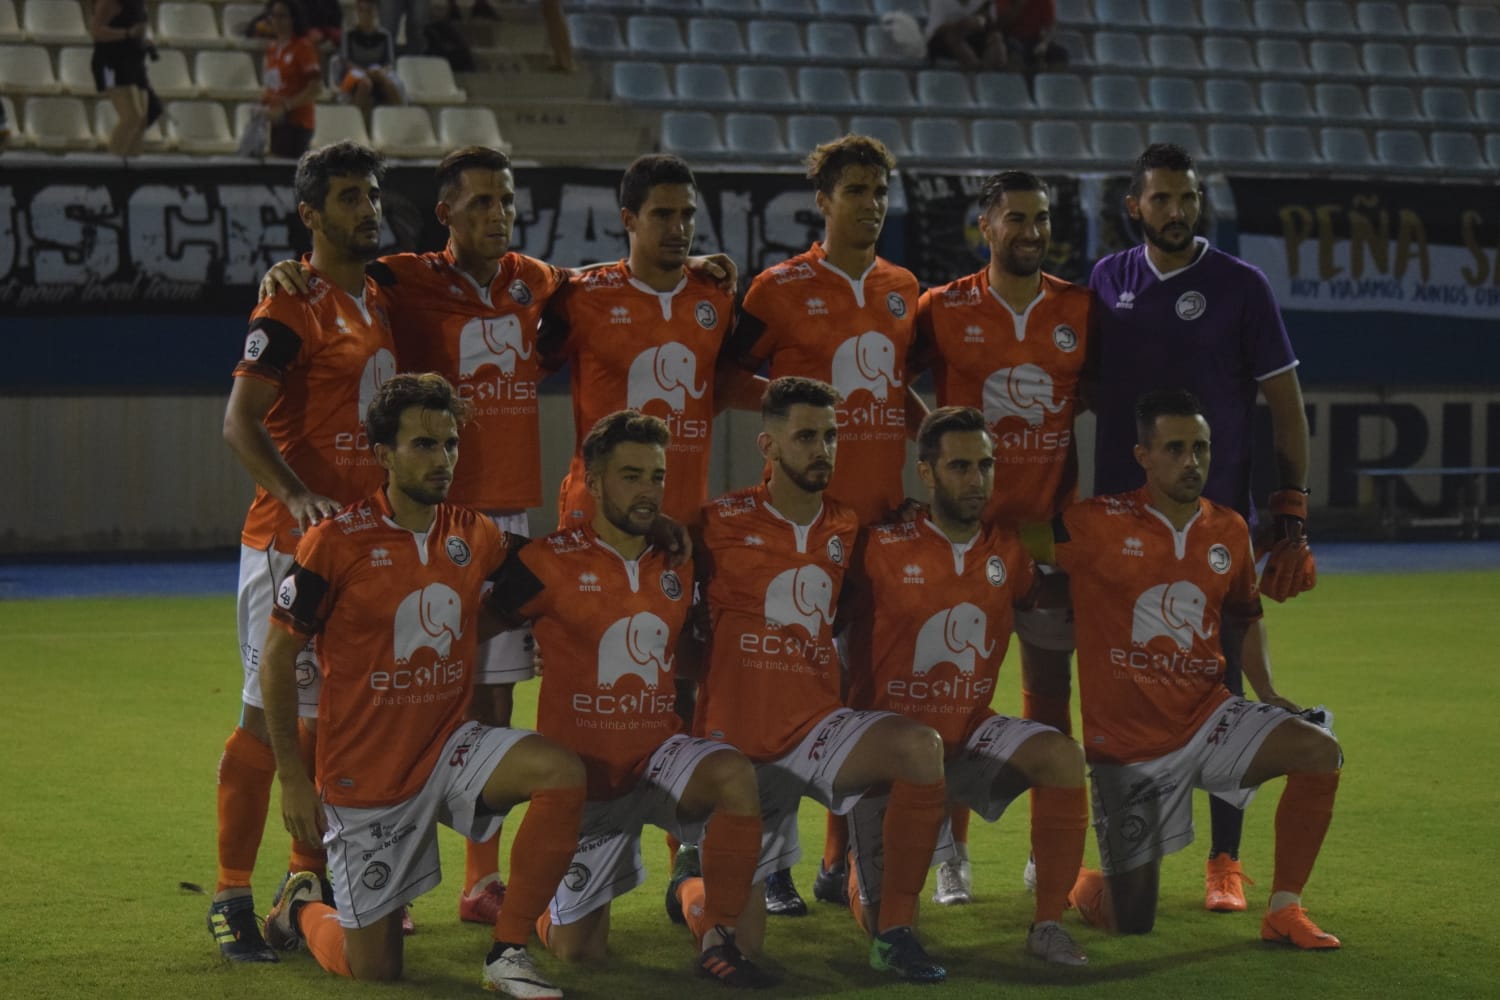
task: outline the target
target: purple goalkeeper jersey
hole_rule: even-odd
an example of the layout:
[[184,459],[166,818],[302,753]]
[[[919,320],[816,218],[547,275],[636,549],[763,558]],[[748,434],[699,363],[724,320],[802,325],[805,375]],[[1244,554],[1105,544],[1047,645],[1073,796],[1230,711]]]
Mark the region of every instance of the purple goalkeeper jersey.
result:
[[1200,399],[1212,435],[1212,457],[1204,497],[1234,509],[1253,523],[1254,505],[1250,490],[1254,414],[1259,381],[1292,368],[1298,364],[1268,282],[1260,269],[1212,247],[1199,237],[1199,252],[1192,264],[1164,275],[1155,270],[1143,245],[1108,256],[1095,265],[1089,283],[1098,300],[1098,364],[1094,408],[1097,418],[1093,489],[1096,495],[1128,492],[1144,484],[1144,474],[1132,455],[1135,441],[1134,403],[1145,392],[1164,389],[1187,389]]

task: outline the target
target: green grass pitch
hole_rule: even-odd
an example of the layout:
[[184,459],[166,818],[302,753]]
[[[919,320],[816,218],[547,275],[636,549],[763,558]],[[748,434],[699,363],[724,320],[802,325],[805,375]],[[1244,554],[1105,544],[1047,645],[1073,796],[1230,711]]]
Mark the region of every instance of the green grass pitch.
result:
[[[1271,884],[1271,824],[1281,782],[1268,785],[1249,813],[1243,858],[1256,885],[1250,915],[1212,915],[1200,908],[1207,807],[1198,798],[1199,843],[1165,861],[1158,928],[1146,938],[1109,938],[1066,919],[1092,960],[1083,971],[1045,967],[1022,953],[1031,904],[1019,881],[1028,846],[1024,799],[997,825],[973,824],[976,905],[952,909],[923,905],[923,936],[951,972],[946,986],[917,988],[886,981],[866,967],[864,945],[846,913],[820,904],[807,919],[772,921],[768,946],[786,996],[1013,996],[1060,989],[1069,997],[1149,998],[1206,997],[1500,997],[1500,957],[1489,913],[1497,878],[1489,858],[1500,814],[1491,713],[1497,705],[1494,609],[1500,602],[1500,573],[1326,576],[1315,592],[1267,611],[1280,690],[1298,702],[1330,705],[1348,760],[1331,831],[1306,896],[1313,917],[1344,940],[1342,953],[1304,955],[1258,942],[1258,914]],[[304,954],[271,966],[233,967],[220,962],[204,927],[208,899],[179,885],[214,883],[214,767],[237,712],[239,684],[231,597],[0,602],[3,692],[0,704],[0,991],[7,998],[476,997],[488,932],[456,921],[462,844],[445,831],[442,847],[451,878],[412,908],[420,933],[408,940],[405,982],[380,988],[328,977]],[[710,996],[718,990],[691,976],[688,935],[667,922],[660,907],[667,866],[660,835],[647,835],[648,884],[616,904],[610,965],[570,969],[541,958],[571,998]],[[257,903],[267,906],[288,848],[274,797],[256,879]],[[822,840],[822,811],[809,806],[801,815],[806,858],[795,873],[808,898]],[[1015,711],[1019,702],[1014,662],[1002,673],[1001,711]],[[535,691],[523,691],[521,718],[530,719]]]

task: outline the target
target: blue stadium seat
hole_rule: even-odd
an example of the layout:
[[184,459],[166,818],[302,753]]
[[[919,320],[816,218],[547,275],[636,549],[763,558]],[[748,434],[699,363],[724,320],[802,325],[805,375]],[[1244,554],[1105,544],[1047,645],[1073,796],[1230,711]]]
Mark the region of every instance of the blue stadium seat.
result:
[[1317,83],[1314,88],[1314,105],[1319,115],[1324,121],[1351,120],[1358,120],[1366,118],[1368,114],[1365,104],[1362,88],[1352,84],[1342,83]]
[[718,63],[682,63],[675,67],[675,92],[682,106],[703,105],[727,106],[735,104],[737,100],[727,71],[723,65]]
[[1486,136],[1485,141],[1485,149],[1486,157],[1493,168],[1500,169],[1500,133],[1493,133]]
[[906,71],[894,69],[861,69],[856,72],[856,92],[862,105],[873,109],[896,108],[912,108],[916,103]]
[[924,23],[926,14],[925,0],[873,0],[872,7],[875,14],[879,15],[889,13],[908,13],[917,19],[919,23]]
[[702,0],[702,8],[708,12],[719,12],[727,14],[736,14],[746,17],[759,16],[759,5],[757,0]]
[[995,170],[1003,169],[1017,162],[1031,159],[1031,153],[1024,128],[1016,122],[996,119],[978,119],[971,124],[971,146],[976,156],[986,159]]
[[1473,120],[1467,95],[1463,88],[1449,86],[1424,87],[1421,96],[1422,109],[1427,120],[1437,124],[1467,124]]
[[1223,166],[1233,166],[1245,164],[1257,164],[1265,160],[1255,126],[1233,123],[1211,123],[1208,127],[1208,158],[1216,164]]
[[1404,85],[1376,84],[1369,87],[1367,94],[1372,117],[1381,123],[1402,122],[1415,122],[1424,120],[1413,90]]
[[958,119],[921,117],[911,123],[911,148],[914,156],[931,160],[956,161],[968,159],[971,155],[967,139],[967,130]]
[[1374,160],[1367,135],[1363,129],[1346,127],[1328,127],[1321,130],[1320,141],[1322,158],[1328,165],[1364,169],[1374,165]]
[[1039,160],[1055,163],[1059,165],[1075,165],[1093,160],[1083,132],[1077,123],[1070,121],[1040,121],[1032,124],[1031,135],[1032,149]]
[[575,48],[583,53],[611,53],[623,51],[625,47],[616,19],[612,15],[595,13],[568,14],[569,31]]
[[1202,68],[1197,42],[1187,35],[1154,35],[1148,40],[1149,63],[1157,70],[1186,71]]
[[1407,9],[1407,22],[1413,34],[1423,36],[1458,39],[1460,33],[1449,5],[1434,3],[1411,3]]
[[1258,39],[1255,46],[1257,64],[1262,70],[1278,75],[1301,75],[1307,73],[1309,69],[1303,47],[1298,41],[1287,39]]
[[1056,0],[1057,23],[1078,26],[1092,25],[1097,22],[1090,0]]
[[1474,90],[1474,101],[1475,117],[1480,121],[1491,123],[1500,122],[1500,89],[1490,88],[1482,88]]
[[736,91],[742,105],[791,108],[800,104],[794,92],[785,68],[781,66],[741,65],[736,68]]
[[1260,87],[1260,101],[1262,109],[1269,118],[1278,121],[1291,121],[1311,119],[1317,117],[1310,100],[1307,87],[1298,82],[1276,80],[1261,82]]
[[809,152],[818,145],[836,139],[845,133],[837,118],[829,115],[806,115],[794,114],[787,117],[788,148],[794,153],[801,154]]
[[1431,157],[1435,165],[1441,168],[1465,170],[1488,170],[1478,140],[1473,132],[1433,132],[1430,138],[1431,146]]
[[982,72],[975,75],[976,104],[991,114],[1004,115],[1008,113],[1027,114],[1035,112],[1036,107],[1023,77],[1014,73],[1002,73]]
[[869,19],[872,15],[872,10],[868,0],[817,0],[816,7],[818,13],[826,22],[831,23],[833,19]]
[[1154,112],[1176,115],[1197,115],[1203,113],[1204,109],[1195,80],[1187,77],[1160,76],[1151,78],[1148,84],[1148,94],[1150,107]]
[[715,117],[710,113],[694,111],[668,111],[662,115],[662,149],[687,154],[718,154],[724,151]]
[[1352,9],[1342,0],[1309,0],[1305,6],[1304,15],[1307,25],[1317,35],[1341,34],[1355,35],[1358,31]]
[[1469,76],[1458,48],[1452,45],[1444,44],[1423,43],[1415,46],[1413,52],[1415,67],[1419,75],[1433,79],[1463,80]]
[[1069,65],[1076,67],[1093,65],[1092,49],[1086,36],[1078,31],[1061,28],[1054,33],[1052,45],[1063,49],[1069,56]]
[[1492,5],[1474,4],[1462,4],[1457,8],[1456,17],[1462,36],[1471,39],[1500,38],[1500,9]]
[[785,20],[750,21],[748,33],[748,51],[752,56],[786,62],[800,62],[806,54],[800,29],[796,23]]
[[1367,35],[1397,38],[1403,38],[1407,35],[1408,29],[1400,7],[1394,2],[1359,2],[1355,9],[1355,19],[1358,30]]
[[918,67],[927,65],[928,61],[925,56],[916,58],[900,50],[880,24],[868,24],[864,30],[864,48],[871,62],[884,66],[903,65]]
[[1414,73],[1405,45],[1391,42],[1365,42],[1362,47],[1362,61],[1366,72],[1371,76],[1378,79],[1399,78],[1412,77]]
[[1201,27],[1202,23],[1194,0],[1147,0],[1147,20],[1159,29],[1183,30]]
[[1123,165],[1131,162],[1139,156],[1144,147],[1139,128],[1134,122],[1112,121],[1097,121],[1090,124],[1089,137],[1094,158]]
[[1283,125],[1270,125],[1265,128],[1262,135],[1266,162],[1278,166],[1308,166],[1321,164],[1321,159],[1309,129],[1303,126]]
[[1382,129],[1375,132],[1375,147],[1377,160],[1384,166],[1425,170],[1433,167],[1422,134],[1414,130],[1392,130]]
[[850,129],[852,133],[870,136],[880,140],[895,155],[899,157],[907,155],[910,151],[906,141],[901,121],[894,117],[871,115],[853,115],[850,121]]
[[949,70],[922,70],[917,75],[917,102],[927,109],[970,111],[974,110],[974,100],[970,91],[967,74]]
[[760,9],[763,14],[799,17],[805,19],[810,19],[816,15],[817,10],[813,0],[760,0]]
[[1078,75],[1066,73],[1043,73],[1037,75],[1034,82],[1036,104],[1042,111],[1075,112],[1092,110],[1083,81]]
[[1121,75],[1103,74],[1093,77],[1090,84],[1092,104],[1096,110],[1130,116],[1141,114],[1146,110],[1147,105],[1137,77]]
[[1238,37],[1205,37],[1202,43],[1204,65],[1210,70],[1229,75],[1255,75],[1258,69],[1248,41]]
[[1500,80],[1500,46],[1490,45],[1474,45],[1467,48],[1466,63],[1470,75],[1479,83],[1492,84]]
[[1203,0],[1203,19],[1206,26],[1212,29],[1234,31],[1252,31],[1254,26],[1245,0]]
[[632,52],[653,55],[683,55],[687,51],[676,18],[661,16],[632,16],[626,20],[626,42]]
[[807,108],[850,108],[858,106],[858,100],[854,93],[848,73],[836,67],[818,66],[804,66],[797,70],[797,87],[800,103]]
[[819,60],[862,60],[865,54],[863,42],[859,31],[851,24],[844,22],[815,22],[807,25],[807,49],[810,55]]
[[757,113],[728,113],[724,119],[725,146],[728,151],[753,159],[771,155],[783,155],[788,151],[782,139],[780,126],[776,116]]
[[1208,79],[1204,84],[1205,107],[1213,116],[1224,118],[1262,117],[1263,113],[1250,83],[1240,79]]
[[713,55],[727,59],[744,55],[746,51],[738,22],[725,18],[700,17],[688,20],[688,47],[694,53],[700,55]]
[[1191,123],[1174,121],[1152,121],[1147,128],[1147,141],[1151,143],[1171,143],[1188,151],[1191,155],[1198,156],[1202,155],[1205,148],[1197,127]]
[[1150,66],[1139,35],[1116,32],[1101,31],[1094,36],[1093,45],[1093,61],[1095,65],[1102,67],[1138,69]]
[[647,62],[617,62],[613,68],[613,94],[628,101],[647,103],[671,102],[675,99],[669,84],[665,67],[661,63]]
[[1309,45],[1310,66],[1321,77],[1335,76],[1356,77],[1364,75],[1358,52],[1352,43],[1345,41],[1330,41],[1316,40]]
[[1255,0],[1252,10],[1254,24],[1260,30],[1267,31],[1305,33],[1309,30],[1304,22],[1303,5],[1297,0]]
[[1148,27],[1149,23],[1143,10],[1140,0],[1095,0],[1094,7],[1097,20],[1100,24],[1115,27]]

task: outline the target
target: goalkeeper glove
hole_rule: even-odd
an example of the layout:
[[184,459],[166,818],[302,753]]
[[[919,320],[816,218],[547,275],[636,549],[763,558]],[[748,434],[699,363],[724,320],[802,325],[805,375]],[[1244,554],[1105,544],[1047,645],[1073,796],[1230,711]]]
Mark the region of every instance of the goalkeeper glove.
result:
[[1316,564],[1308,545],[1305,529],[1308,508],[1306,491],[1290,487],[1271,493],[1269,504],[1273,520],[1270,548],[1261,580],[1261,593],[1280,603],[1316,585]]

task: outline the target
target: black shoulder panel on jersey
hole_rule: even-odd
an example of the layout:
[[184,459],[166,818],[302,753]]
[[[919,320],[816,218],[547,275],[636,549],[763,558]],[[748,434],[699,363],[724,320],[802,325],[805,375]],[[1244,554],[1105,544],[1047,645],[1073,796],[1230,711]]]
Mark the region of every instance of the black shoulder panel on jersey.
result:
[[488,600],[490,607],[503,617],[514,618],[519,616],[519,610],[544,589],[544,584],[526,565],[520,556],[522,544],[509,551],[503,563],[489,578],[494,585]]
[[1061,544],[1069,542],[1071,539],[1062,514],[1057,514],[1052,521],[1052,528],[1054,544]]
[[738,311],[732,332],[725,340],[720,356],[752,371],[758,371],[764,359],[758,359],[752,351],[765,332],[766,325],[761,319],[746,311],[741,307]]
[[394,287],[398,282],[396,274],[389,265],[380,260],[368,262],[365,269],[366,275],[372,279],[381,287]]
[[329,588],[328,581],[318,574],[294,562],[289,573],[278,585],[273,610],[273,616],[290,625],[301,635],[312,635],[321,631],[323,624],[319,617],[319,611]]
[[260,316],[250,323],[250,336],[247,337],[243,362],[262,366],[282,373],[296,360],[302,345],[302,337],[286,324],[267,316]]

